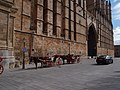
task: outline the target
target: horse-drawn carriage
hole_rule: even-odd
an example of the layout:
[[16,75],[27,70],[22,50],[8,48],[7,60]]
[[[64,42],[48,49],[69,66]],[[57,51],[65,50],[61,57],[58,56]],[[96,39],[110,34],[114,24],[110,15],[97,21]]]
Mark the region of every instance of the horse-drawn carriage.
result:
[[54,55],[50,57],[48,56],[43,57],[35,56],[31,56],[30,58],[30,62],[34,62],[36,67],[36,70],[38,65],[36,64],[41,63],[41,67],[43,67],[48,66],[46,67],[55,66],[57,64],[61,64],[59,65],[66,64],[70,64],[79,63],[80,61],[80,55],[67,54],[69,55]]

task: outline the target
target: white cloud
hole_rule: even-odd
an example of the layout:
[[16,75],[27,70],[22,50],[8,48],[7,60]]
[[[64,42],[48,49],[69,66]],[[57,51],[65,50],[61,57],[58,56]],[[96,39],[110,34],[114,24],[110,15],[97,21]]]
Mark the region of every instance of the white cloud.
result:
[[[112,13],[114,20],[120,20],[120,2],[118,3],[114,6],[112,8]],[[119,0],[114,0],[117,1]]]
[[113,2],[117,2],[119,0],[113,0]]
[[[113,0],[114,5],[113,3],[112,8],[112,19],[114,20],[114,24],[115,24],[119,22],[120,20],[120,0]],[[120,26],[114,27],[114,31],[113,29],[114,35],[114,44],[116,45],[120,45]],[[118,22],[115,22],[116,21]],[[119,24],[117,24],[117,25],[118,25]]]
[[117,27],[113,30],[114,34],[114,38],[115,44],[120,44],[120,27],[119,26]]
[[120,9],[116,10],[114,10],[116,11],[112,13],[119,14],[120,14]]
[[115,8],[115,10],[120,8],[120,3],[116,4],[113,8],[114,10]]
[[120,40],[116,40],[114,43],[114,45],[120,45]]
[[114,20],[120,20],[120,13],[118,14],[117,14],[113,16]]

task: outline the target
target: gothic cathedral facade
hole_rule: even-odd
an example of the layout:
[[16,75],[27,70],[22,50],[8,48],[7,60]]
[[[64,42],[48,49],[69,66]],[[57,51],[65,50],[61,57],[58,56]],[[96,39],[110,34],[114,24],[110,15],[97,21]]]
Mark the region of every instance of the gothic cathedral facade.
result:
[[39,56],[45,56],[49,53],[50,55],[59,54],[72,54],[81,55],[81,57],[96,56],[106,54],[114,56],[113,39],[113,29],[111,13],[111,2],[106,0],[0,0],[0,51],[1,49],[0,53],[1,57],[2,55],[7,57],[9,56],[11,61],[10,62],[14,59],[17,60],[22,60],[24,51],[25,53],[25,60],[29,60],[29,58],[31,55],[32,48],[33,49],[37,52]]

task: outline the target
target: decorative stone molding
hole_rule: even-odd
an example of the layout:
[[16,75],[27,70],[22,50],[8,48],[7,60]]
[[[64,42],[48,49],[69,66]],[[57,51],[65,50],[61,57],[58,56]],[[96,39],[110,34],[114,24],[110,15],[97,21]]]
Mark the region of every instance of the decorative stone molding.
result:
[[10,10],[12,13],[15,13],[19,10],[17,8],[13,6]]
[[[0,1],[0,5],[5,6],[3,7],[10,8],[6,11],[13,13],[15,13],[19,10],[14,6],[12,5],[14,4],[4,1]],[[6,9],[5,8],[5,10],[6,10]]]
[[2,61],[2,65],[3,65],[5,69],[8,69],[13,67],[14,69],[15,63],[15,57],[13,55],[13,51],[5,50],[0,50],[0,57],[4,58],[3,63]]
[[5,1],[2,1],[0,0],[0,5],[2,5],[6,7],[11,8],[12,6],[13,5]]

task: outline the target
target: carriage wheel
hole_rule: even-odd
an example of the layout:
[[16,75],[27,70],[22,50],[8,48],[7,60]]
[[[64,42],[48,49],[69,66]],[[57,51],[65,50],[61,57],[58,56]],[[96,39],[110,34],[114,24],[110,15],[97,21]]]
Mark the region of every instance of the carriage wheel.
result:
[[77,61],[78,64],[80,62],[80,58],[78,58]]
[[63,65],[63,59],[61,58],[56,58],[56,64]]
[[1,64],[0,66],[0,74],[2,74],[4,70],[3,66]]

